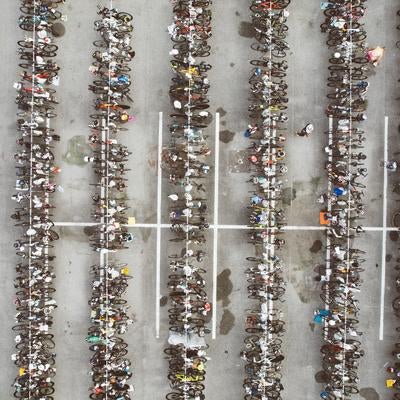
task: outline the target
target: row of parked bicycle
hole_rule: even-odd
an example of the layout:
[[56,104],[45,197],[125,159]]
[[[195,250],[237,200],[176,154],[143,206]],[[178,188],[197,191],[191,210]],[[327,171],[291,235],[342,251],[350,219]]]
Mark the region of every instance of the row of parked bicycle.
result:
[[365,133],[360,127],[360,123],[366,119],[365,111],[367,107],[366,93],[368,88],[367,76],[368,68],[368,54],[365,41],[366,35],[362,18],[365,12],[365,0],[331,0],[324,9],[325,20],[320,29],[327,34],[327,45],[330,51],[328,86],[328,95],[329,103],[325,114],[331,118],[331,125],[328,133],[329,143],[325,150],[329,157],[325,166],[329,182],[329,191],[326,197],[326,208],[322,215],[322,221],[327,224],[327,264],[318,268],[322,292],[321,296],[324,306],[316,312],[315,321],[322,322],[324,343],[321,349],[322,359],[324,387],[320,397],[327,399],[347,399],[359,391],[358,386],[359,379],[357,371],[360,357],[364,354],[359,341],[361,333],[358,328],[359,303],[355,295],[360,291],[362,266],[365,252],[355,247],[354,240],[363,230],[358,221],[365,213],[365,207],[363,202],[365,185],[359,181],[368,174],[364,164],[366,157],[363,151]]
[[14,156],[16,163],[16,193],[11,196],[18,204],[12,217],[16,222],[16,226],[22,227],[21,237],[13,243],[20,260],[16,267],[16,277],[13,284],[17,290],[15,302],[17,312],[15,317],[16,325],[12,327],[15,334],[16,352],[12,355],[12,359],[19,370],[14,382],[14,397],[24,399],[52,400],[54,391],[55,363],[54,343],[52,331],[53,319],[52,313],[57,306],[54,296],[55,289],[53,284],[55,277],[53,262],[55,257],[52,253],[53,242],[58,239],[58,234],[53,230],[52,213],[52,195],[57,189],[55,178],[60,169],[55,163],[53,151],[55,144],[60,138],[55,132],[51,122],[56,115],[55,108],[58,103],[55,95],[58,78],[59,67],[54,60],[57,50],[52,30],[53,23],[61,17],[61,13],[57,9],[57,2],[22,0],[20,6],[19,26],[23,32],[24,38],[18,42],[18,53],[21,61],[19,79],[14,85],[17,92],[16,103],[18,107],[16,141],[19,148]]
[[[386,381],[386,386],[394,389],[393,399],[399,400],[400,398],[400,344],[398,341],[394,346],[392,353],[395,359],[393,363],[387,367],[387,371],[389,374]],[[395,281],[396,296],[392,302],[392,306],[396,317],[400,319],[400,274],[397,272],[396,276]],[[399,215],[399,210],[394,214],[392,222],[393,226],[399,226],[396,223],[396,216]],[[400,336],[398,332],[400,332],[400,327],[396,328],[397,341]],[[396,271],[400,270],[400,265],[398,264],[394,267]],[[396,260],[397,264],[400,262],[400,256]],[[397,11],[397,16],[400,16],[400,10]],[[399,24],[396,28],[400,30]],[[399,42],[397,42],[396,45],[398,47]]]
[[204,382],[207,362],[205,334],[210,333],[205,323],[210,309],[203,276],[206,271],[203,263],[206,256],[204,247],[206,241],[204,230],[208,227],[207,216],[208,208],[206,179],[210,169],[206,159],[210,154],[205,130],[211,121],[211,115],[207,110],[209,106],[208,91],[210,85],[206,72],[212,67],[203,60],[211,53],[208,40],[211,35],[211,12],[208,0],[177,0],[173,4],[174,21],[167,29],[173,42],[171,67],[174,74],[169,92],[173,110],[169,126],[170,138],[168,147],[164,148],[162,156],[163,166],[170,181],[169,214],[171,225],[171,243],[176,243],[176,254],[169,254],[169,264],[170,274],[168,278],[169,302],[169,347],[165,349],[169,365],[168,379],[172,390],[166,397],[171,400],[204,400]]
[[128,347],[122,336],[133,321],[129,314],[129,306],[124,296],[128,288],[129,274],[129,266],[118,261],[118,250],[125,249],[133,237],[124,225],[128,223],[127,211],[128,207],[124,195],[127,187],[126,166],[130,153],[126,146],[120,143],[120,137],[127,129],[126,125],[132,118],[129,112],[131,78],[129,64],[134,55],[131,45],[132,37],[132,15],[118,10],[99,6],[98,14],[102,17],[93,24],[100,37],[93,44],[98,49],[92,54],[93,61],[89,69],[94,75],[93,83],[89,86],[89,90],[96,94],[93,106],[94,112],[91,117],[89,142],[93,150],[92,154],[84,159],[92,163],[96,178],[94,185],[92,217],[97,224],[90,237],[91,246],[99,254],[100,262],[91,267],[92,283],[92,294],[89,304],[91,308],[91,325],[86,339],[93,354],[90,361],[92,382],[90,398],[98,400],[108,399],[121,400],[131,399],[134,390],[128,379],[132,378],[131,362],[128,356]]
[[251,400],[281,399],[282,384],[281,364],[284,358],[281,347],[285,324],[280,307],[285,291],[285,284],[282,274],[283,263],[278,254],[286,242],[281,236],[286,217],[282,206],[282,193],[283,177],[287,170],[284,160],[286,153],[284,148],[288,117],[284,111],[287,107],[288,99],[287,92],[288,88],[285,78],[288,65],[284,58],[289,48],[286,39],[288,28],[287,24],[289,0],[282,0],[270,2],[254,0],[250,7],[252,21],[256,42],[251,45],[252,49],[257,51],[257,59],[250,61],[253,66],[249,82],[251,86],[249,111],[251,123],[245,133],[251,142],[248,159],[252,170],[250,206],[250,224],[249,240],[254,246],[257,257],[246,257],[252,263],[246,270],[246,277],[248,284],[248,297],[256,301],[247,312],[245,323],[245,329],[248,335],[245,339],[245,346],[241,354],[242,359],[246,362],[244,383],[245,399]]

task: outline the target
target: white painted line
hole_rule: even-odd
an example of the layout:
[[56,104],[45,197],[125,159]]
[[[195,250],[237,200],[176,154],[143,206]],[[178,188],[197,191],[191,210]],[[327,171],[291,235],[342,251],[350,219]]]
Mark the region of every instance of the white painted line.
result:
[[159,339],[160,335],[160,295],[161,273],[160,269],[161,259],[161,206],[162,184],[162,168],[161,164],[162,146],[163,117],[163,112],[159,112],[159,121],[158,144],[158,152],[157,185],[157,222],[156,227],[157,231],[156,254],[156,338]]
[[215,146],[214,185],[214,221],[213,230],[214,228],[213,237],[213,273],[212,296],[212,339],[216,339],[217,311],[217,286],[218,264],[218,228],[219,230],[218,221],[219,195],[219,131],[220,117],[219,113],[216,113],[215,128]]
[[[266,228],[253,227],[249,225],[234,225],[214,224],[210,224],[209,229],[213,229],[222,230],[239,230],[260,229],[264,229]],[[310,226],[304,225],[296,226],[292,226],[283,226],[281,229],[284,231],[322,231],[328,229],[324,226]],[[148,228],[155,229],[159,227],[163,229],[171,228],[171,224],[143,223],[136,223],[134,224],[125,224],[122,226],[129,228]],[[93,226],[100,225],[100,223],[90,222],[54,222],[54,226],[65,227],[80,227]],[[376,232],[381,232],[385,231],[389,232],[394,231],[400,231],[400,228],[394,227],[363,227],[363,230],[367,231]],[[273,227],[269,227],[270,230],[279,228]]]
[[79,227],[94,226],[99,225],[102,223],[82,222],[54,222],[54,226],[65,227]]
[[385,116],[384,125],[384,171],[383,204],[382,227],[383,225],[382,235],[381,274],[381,285],[380,308],[380,315],[379,338],[380,342],[383,340],[384,320],[384,312],[385,290],[385,281],[386,259],[386,241],[387,209],[387,197],[388,175],[387,171],[386,164],[388,160],[388,116]]

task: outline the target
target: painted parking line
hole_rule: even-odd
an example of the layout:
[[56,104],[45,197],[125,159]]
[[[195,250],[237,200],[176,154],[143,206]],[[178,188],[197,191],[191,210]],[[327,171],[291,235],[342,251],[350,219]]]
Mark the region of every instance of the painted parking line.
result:
[[[327,229],[325,226],[299,225],[290,225],[279,228],[285,231],[323,231]],[[216,224],[218,225],[211,224],[208,229],[229,230],[238,230],[261,229],[266,229],[246,225],[224,224]],[[143,228],[156,229],[159,227],[162,229],[167,229],[172,227],[172,224],[156,223],[137,223],[133,224],[125,224],[122,226],[129,228]],[[99,225],[99,223],[87,222],[64,222],[54,222],[54,225],[60,227],[81,227],[94,226]],[[388,232],[395,231],[399,232],[400,228],[396,227],[389,227],[363,227],[363,230],[373,232],[381,232],[385,231]],[[280,229],[272,227],[268,229]]]
[[387,222],[387,196],[388,176],[388,172],[386,167],[386,163],[388,160],[388,117],[385,115],[384,126],[384,169],[383,201],[382,224],[382,236],[381,273],[381,282],[380,305],[380,315],[379,336],[379,340],[383,341],[384,319],[384,312],[385,290],[386,254],[386,250],[387,228],[386,230]]
[[158,158],[157,181],[157,222],[156,226],[157,231],[156,248],[156,338],[159,339],[160,335],[160,297],[161,288],[160,290],[161,280],[161,227],[161,213],[162,179],[162,167],[161,163],[162,147],[163,118],[163,113],[159,111],[159,121],[158,144]]
[[214,224],[212,229],[214,230],[213,235],[213,263],[212,296],[212,339],[216,339],[217,311],[217,285],[218,263],[218,231],[219,227],[218,223],[219,199],[219,129],[220,117],[219,113],[216,113],[215,132],[215,163],[214,172],[215,170],[214,179]]

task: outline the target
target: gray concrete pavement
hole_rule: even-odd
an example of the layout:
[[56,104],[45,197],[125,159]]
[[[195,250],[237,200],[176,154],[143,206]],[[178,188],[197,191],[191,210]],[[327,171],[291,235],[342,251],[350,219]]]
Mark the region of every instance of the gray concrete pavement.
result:
[[[323,112],[326,105],[327,50],[319,26],[322,21],[319,3],[302,0],[290,4],[289,35],[289,102],[290,129],[287,145],[287,212],[289,225],[318,225],[318,209],[315,195],[326,189],[327,182],[323,169],[325,154],[327,120]],[[170,44],[165,28],[171,21],[170,5],[165,1],[152,2],[120,0],[117,6],[134,14],[136,56],[133,63],[134,122],[123,140],[133,152],[130,161],[128,201],[138,222],[156,223],[156,213],[158,112],[164,112],[164,143],[167,139],[169,105],[168,88],[171,75],[168,64]],[[238,0],[228,2],[214,1],[214,10],[210,80],[211,111],[221,114],[219,223],[224,224],[247,224],[248,173],[236,171],[238,153],[249,144],[242,134],[247,125],[248,80],[250,68],[248,62],[254,55],[250,49],[251,39],[247,37],[248,3]],[[66,33],[60,40],[61,83],[57,94],[60,100],[56,128],[62,137],[55,153],[62,169],[59,181],[64,190],[55,197],[57,221],[90,222],[90,184],[93,180],[91,168],[82,162],[82,156],[88,149],[86,142],[88,117],[93,96],[86,89],[91,78],[88,69],[95,34],[91,25],[96,16],[95,3],[67,1],[64,7],[67,16]],[[324,241],[323,232],[301,232],[286,233],[288,245],[283,255],[286,262],[287,296],[282,307],[287,323],[284,345],[286,357],[284,365],[284,399],[308,400],[319,397],[320,386],[313,377],[320,369],[319,346],[321,342],[320,328],[311,324],[313,310],[320,305],[319,290],[313,279],[315,265],[324,261],[324,250],[314,253],[309,250],[316,240]],[[56,244],[57,292],[58,307],[55,317],[58,363],[56,400],[87,399],[89,351],[84,340],[89,322],[87,301],[90,294],[88,267],[98,260],[87,244],[83,228],[61,228],[61,241]],[[382,226],[383,170],[378,166],[383,157],[383,138],[384,116],[389,116],[389,154],[400,161],[398,140],[399,50],[394,46],[398,38],[397,1],[370,0],[365,20],[370,45],[385,45],[387,49],[384,61],[370,77],[368,121],[364,125],[368,135],[367,215],[362,225]],[[3,110],[0,128],[2,137],[0,178],[2,207],[0,217],[2,229],[0,233],[2,279],[0,283],[0,325],[3,329],[0,344],[0,399],[11,398],[10,387],[16,371],[10,360],[13,346],[13,265],[16,260],[12,252],[12,242],[17,234],[8,218],[14,205],[10,202],[15,171],[12,158],[15,148],[15,111],[13,83],[17,78],[16,41],[24,35],[16,28],[17,8],[12,2],[5,2],[3,23],[0,28],[2,40],[0,69],[4,85],[0,98]],[[238,357],[244,336],[244,311],[251,303],[247,300],[244,273],[246,256],[253,254],[244,231],[219,231],[219,287],[217,339],[210,342],[210,357],[206,385],[207,398],[222,400],[242,398],[243,364]],[[136,322],[127,336],[134,365],[134,382],[137,399],[160,399],[167,393],[166,362],[162,353],[167,337],[167,306],[161,307],[161,339],[155,339],[155,261],[156,233],[154,229],[143,228],[134,230],[136,241],[122,257],[131,266],[134,277],[130,285],[128,296]],[[378,393],[381,400],[391,399],[390,392],[384,386],[384,366],[390,360],[391,345],[397,339],[394,330],[396,322],[391,311],[398,244],[388,238],[387,262],[384,341],[378,341],[380,302],[382,232],[365,233],[359,240],[360,247],[369,250],[360,301],[362,308],[360,319],[364,331],[363,342],[366,353],[360,364],[360,386],[366,399],[373,400],[372,389]],[[163,231],[161,277],[161,295],[167,294],[167,248],[172,249],[167,230]],[[389,176],[387,224],[398,206],[400,197],[391,191],[391,185],[399,181],[397,173]],[[298,138],[293,133],[310,120],[316,125],[315,134],[309,138]],[[212,261],[209,256],[208,290],[211,296],[212,281],[211,277]],[[166,205],[163,201],[163,222],[167,222]],[[210,143],[213,144],[213,123],[210,128]],[[168,185],[164,179],[164,201]]]

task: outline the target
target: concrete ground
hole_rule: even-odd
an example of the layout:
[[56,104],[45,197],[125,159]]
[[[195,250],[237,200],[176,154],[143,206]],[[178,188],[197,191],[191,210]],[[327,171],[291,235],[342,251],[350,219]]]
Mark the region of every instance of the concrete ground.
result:
[[[299,0],[290,4],[289,37],[289,124],[285,202],[289,225],[317,226],[319,209],[315,201],[317,195],[327,188],[324,170],[327,121],[325,116],[327,65],[329,54],[319,27],[322,17],[318,1]],[[169,106],[168,88],[171,75],[168,63],[170,43],[166,28],[171,21],[171,7],[168,1],[146,2],[118,0],[117,7],[133,13],[135,28],[133,78],[134,114],[138,117],[123,140],[131,149],[128,197],[132,215],[141,223],[156,223],[158,112],[164,112],[164,139],[166,143]],[[212,7],[214,12],[210,80],[211,112],[220,112],[221,120],[219,207],[219,224],[247,224],[248,175],[247,171],[238,172],[237,160],[248,144],[243,134],[247,124],[249,61],[256,55],[250,50],[248,1],[232,0],[228,2],[215,1]],[[63,9],[67,15],[66,33],[60,40],[61,83],[57,94],[60,100],[56,128],[62,139],[56,150],[57,161],[63,170],[58,181],[65,191],[56,195],[56,221],[90,222],[90,184],[94,179],[90,167],[81,162],[87,149],[88,121],[93,96],[86,89],[91,77],[88,71],[96,35],[91,24],[97,16],[95,3],[67,1]],[[313,377],[320,369],[321,329],[311,323],[313,310],[320,305],[318,285],[313,281],[315,264],[324,262],[324,249],[314,253],[309,250],[317,240],[325,241],[321,231],[292,231],[285,234],[288,243],[282,255],[286,263],[287,295],[282,307],[286,321],[283,399],[307,400],[319,397],[320,386]],[[58,371],[56,400],[86,399],[90,380],[88,375],[90,354],[84,339],[89,322],[87,301],[90,295],[88,267],[98,260],[90,249],[82,227],[61,227],[61,238],[56,245],[57,291],[58,310],[55,314]],[[0,70],[4,85],[0,95],[3,111],[0,123],[1,140],[0,198],[3,205],[0,211],[0,258],[2,277],[0,284],[0,325],[2,329],[0,344],[0,399],[10,398],[12,381],[17,371],[10,360],[13,349],[13,283],[15,258],[11,244],[18,234],[9,218],[14,206],[10,199],[13,190],[15,170],[12,156],[15,151],[15,111],[13,83],[17,78],[16,41],[24,36],[16,24],[18,12],[15,2],[4,2],[0,33],[2,38]],[[366,180],[368,213],[362,225],[374,227],[382,226],[383,184],[384,116],[389,117],[389,158],[399,159],[398,67],[400,51],[394,46],[398,39],[397,1],[369,0],[365,21],[369,45],[386,45],[385,60],[370,76],[368,121],[363,125],[369,138],[366,149],[369,174]],[[254,252],[243,230],[220,230],[219,235],[217,338],[210,341],[206,394],[210,400],[242,399],[243,365],[239,357],[244,335],[244,311],[252,304],[247,300],[244,273],[246,257]],[[156,231],[152,228],[135,228],[136,242],[120,257],[129,263],[134,275],[128,294],[136,322],[126,336],[134,366],[136,399],[162,399],[168,391],[167,364],[162,352],[167,338],[167,305],[161,308],[160,340],[155,338],[156,302]],[[391,346],[397,339],[394,328],[398,324],[391,310],[391,300],[394,296],[395,265],[398,252],[397,235],[387,236],[383,341],[379,340],[382,264],[382,231],[363,233],[358,246],[368,251],[360,300],[362,310],[360,320],[364,333],[362,341],[367,355],[361,360],[360,381],[361,395],[353,397],[371,400],[391,398],[391,392],[385,388],[385,366],[391,359]],[[389,175],[387,225],[391,225],[392,215],[399,207],[399,196],[392,192],[393,184],[400,181],[397,173]],[[168,232],[163,230],[161,261],[161,295],[166,295]],[[299,138],[292,133],[311,120],[316,126],[315,134],[309,138]],[[208,291],[212,290],[212,258],[208,257]],[[212,255],[212,232],[209,232],[209,254]],[[209,140],[213,144],[214,133],[212,125]],[[163,200],[163,222],[167,219]],[[167,184],[163,181],[165,200],[167,192]]]

